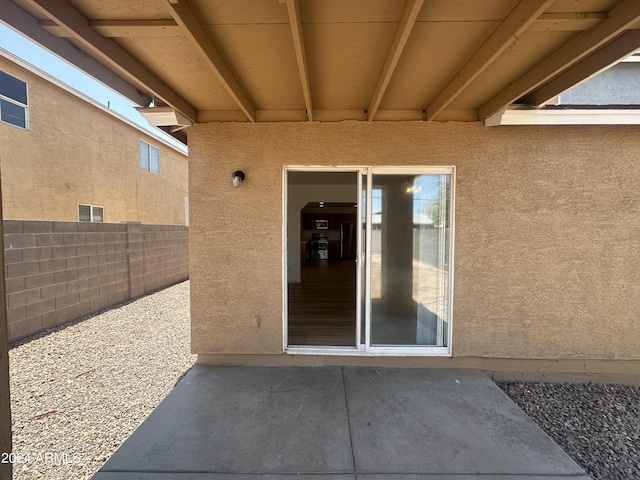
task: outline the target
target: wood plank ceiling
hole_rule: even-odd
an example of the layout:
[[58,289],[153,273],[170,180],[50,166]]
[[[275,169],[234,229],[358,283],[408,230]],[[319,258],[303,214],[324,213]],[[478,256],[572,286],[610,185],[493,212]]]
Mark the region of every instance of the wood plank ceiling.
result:
[[104,65],[129,87],[119,89],[142,105],[153,99],[155,106],[169,106],[193,122],[222,121],[301,121],[382,120],[481,121],[513,103],[538,106],[640,48],[640,0],[131,0],[0,0],[0,19],[65,57],[60,37]]

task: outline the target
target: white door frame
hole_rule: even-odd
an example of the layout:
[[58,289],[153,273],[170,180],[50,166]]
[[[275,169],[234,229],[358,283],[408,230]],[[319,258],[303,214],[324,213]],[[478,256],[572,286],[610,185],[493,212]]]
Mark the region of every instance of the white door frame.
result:
[[[329,167],[323,166],[293,165],[282,167],[282,273],[283,331],[283,352],[290,354],[324,355],[389,356],[451,356],[452,346],[453,271],[455,224],[455,166],[421,167],[392,167],[346,166]],[[371,287],[370,283],[371,259],[367,253],[371,251],[372,233],[372,178],[374,174],[451,174],[451,180],[450,211],[451,209],[449,256],[449,264],[448,333],[447,347],[421,346],[394,346],[372,347],[370,343],[371,319]],[[350,172],[357,173],[357,233],[356,304],[356,343],[353,347],[335,346],[288,346],[288,251],[287,230],[288,182],[287,173],[296,171],[319,172]],[[366,174],[366,230],[365,239],[361,239],[362,231],[362,176]],[[362,314],[365,318],[365,343],[360,345]],[[365,285],[362,285],[363,267],[367,273]],[[361,312],[363,294],[365,311]]]

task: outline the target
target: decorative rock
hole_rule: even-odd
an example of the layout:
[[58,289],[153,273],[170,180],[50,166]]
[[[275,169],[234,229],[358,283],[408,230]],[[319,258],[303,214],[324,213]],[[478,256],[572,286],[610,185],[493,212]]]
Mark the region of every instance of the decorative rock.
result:
[[173,388],[175,383],[195,362],[195,355],[190,354],[189,285],[187,281],[147,296],[15,343],[10,348],[10,362],[14,465],[14,480],[46,479],[51,480],[89,479]]
[[563,384],[523,383],[517,383],[500,385],[507,395],[517,404],[587,472],[595,480],[619,480],[640,479],[640,387],[617,385],[589,384]]

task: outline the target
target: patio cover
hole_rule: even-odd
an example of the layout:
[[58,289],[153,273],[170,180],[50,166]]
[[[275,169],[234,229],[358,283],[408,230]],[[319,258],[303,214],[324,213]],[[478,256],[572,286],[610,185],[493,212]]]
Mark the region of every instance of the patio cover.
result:
[[194,122],[225,121],[412,121],[481,121],[514,103],[538,107],[583,80],[640,49],[640,3],[636,0],[434,0],[118,0],[0,0],[0,19],[140,104],[156,125],[173,125],[175,131]]

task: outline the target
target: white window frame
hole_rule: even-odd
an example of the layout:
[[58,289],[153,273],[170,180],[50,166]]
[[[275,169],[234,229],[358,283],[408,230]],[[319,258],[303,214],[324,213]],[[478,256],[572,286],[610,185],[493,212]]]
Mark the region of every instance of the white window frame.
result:
[[23,83],[24,83],[26,93],[27,101],[26,105],[16,100],[4,95],[0,91],[0,99],[24,109],[25,121],[25,125],[24,127],[20,125],[2,120],[0,114],[0,123],[13,126],[20,129],[25,130],[29,130],[29,108],[28,104],[29,98],[29,86],[27,82],[4,71],[1,72],[6,75],[11,77]]
[[[451,357],[453,350],[453,303],[454,281],[455,212],[456,166],[405,166],[399,167],[347,166],[341,167],[303,166],[288,165],[283,167],[282,192],[282,282],[283,317],[283,350],[284,354],[355,356],[397,356]],[[372,205],[372,179],[374,174],[451,174],[450,207],[450,235],[449,256],[450,260],[448,285],[449,289],[448,308],[448,341],[446,347],[428,346],[371,346],[369,337],[364,344],[351,347],[311,346],[288,346],[288,247],[287,240],[288,172],[295,171],[324,172],[358,172],[358,195],[362,192],[362,174],[366,175],[367,185],[367,206]],[[367,278],[362,290],[357,293],[356,305],[357,309],[361,298],[365,298],[365,312],[359,313],[365,315],[366,326],[370,331],[371,314],[370,310],[371,298],[370,278]],[[371,228],[367,228],[364,248],[366,252],[371,252]],[[372,211],[369,207],[366,212],[366,225],[372,225]],[[371,255],[365,255],[366,269],[369,273],[371,269]],[[361,205],[359,200],[357,216],[359,223],[361,218]],[[363,265],[358,267],[357,277],[361,277]],[[360,318],[357,318],[356,327],[359,335]],[[360,260],[365,252],[358,252]]]
[[[87,204],[79,204],[78,207],[78,221],[83,223],[104,223],[104,208],[103,206],[99,206]],[[90,209],[90,218],[89,222],[84,221],[80,219],[80,207],[89,207]],[[95,209],[98,208],[102,210],[102,221],[100,222],[96,222],[94,219],[94,209]]]
[[[160,174],[160,151],[159,147],[157,147],[144,140],[140,139],[139,142],[139,160],[141,169],[155,174]],[[157,171],[152,170],[151,156],[152,148],[157,152]],[[147,167],[143,166],[143,146],[146,150],[147,162]]]

